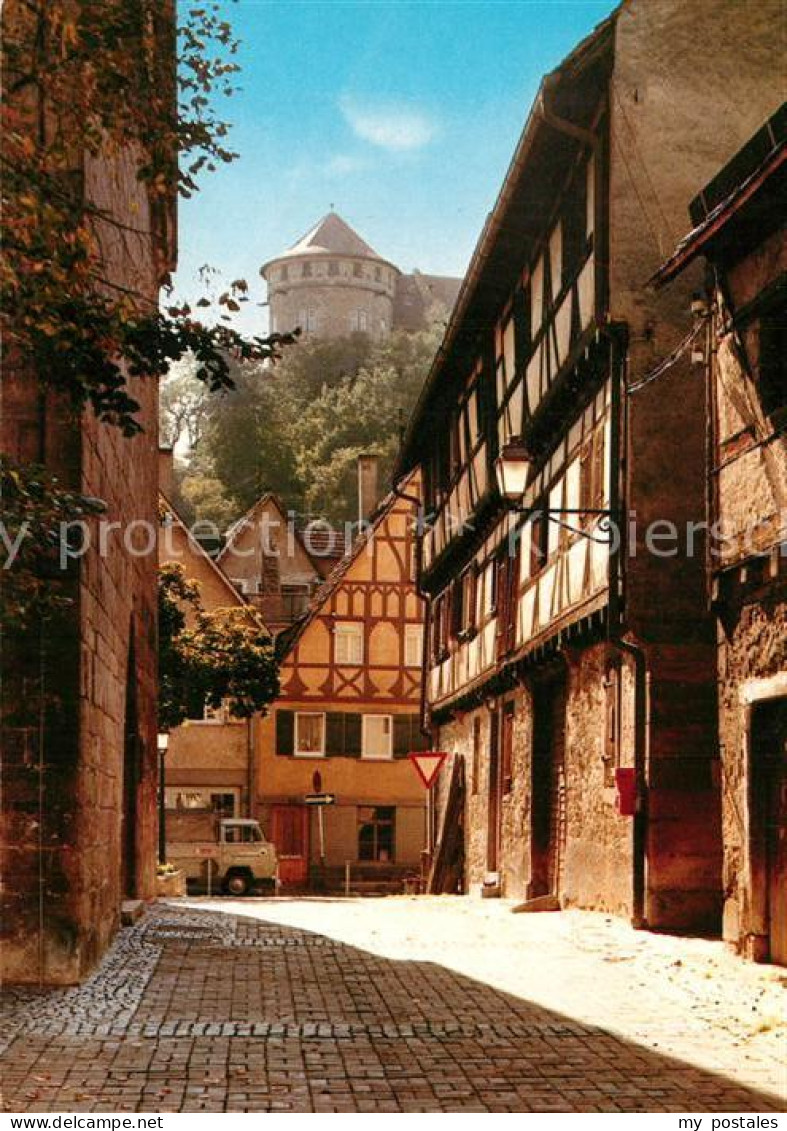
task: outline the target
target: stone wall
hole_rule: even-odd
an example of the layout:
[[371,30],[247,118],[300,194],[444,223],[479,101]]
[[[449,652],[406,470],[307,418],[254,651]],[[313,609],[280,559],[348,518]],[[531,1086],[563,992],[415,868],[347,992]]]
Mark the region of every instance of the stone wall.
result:
[[[757,696],[756,681],[782,681],[781,694],[787,697],[787,573],[783,573],[781,582],[773,585],[767,594],[753,595],[740,588],[720,612],[719,635],[719,730],[722,768],[722,813],[724,840],[723,892],[724,896],[723,937],[733,945],[747,951],[747,938],[763,934],[763,924],[758,922],[752,906],[752,878],[748,839],[752,831],[749,807],[750,771],[750,713]],[[749,957],[761,957],[753,948]]]
[[[279,332],[287,332],[299,325],[305,335],[323,338],[345,336],[354,331],[365,332],[375,339],[382,339],[391,331],[397,268],[380,261],[368,261],[323,255],[288,258],[286,263],[277,262],[265,269],[269,285],[269,297],[272,328]],[[306,312],[311,310],[316,321],[312,325],[306,324]],[[358,321],[358,311],[365,313],[365,326]],[[287,278],[282,278],[282,270],[287,271]],[[304,276],[304,265],[309,273]],[[336,274],[329,274],[332,267]]]
[[[7,981],[77,982],[86,974],[105,949],[119,923],[121,900],[128,895],[150,897],[155,891],[156,827],[156,672],[157,388],[154,380],[130,378],[127,391],[140,403],[139,420],[146,431],[130,441],[86,412],[79,420],[51,397],[40,401],[36,383],[22,363],[3,385],[3,448],[23,461],[40,460],[81,492],[105,500],[102,543],[98,519],[91,521],[89,549],[54,582],[74,599],[69,610],[25,639],[4,642],[3,706],[5,773],[3,806],[4,856],[3,976]],[[136,179],[137,156],[128,152],[85,162],[85,192],[93,204],[121,220],[132,217],[136,235],[99,220],[96,230],[107,277],[156,301],[159,268],[146,192]]]
[[[571,652],[565,667],[566,688],[564,781],[565,787],[560,853],[561,863],[557,894],[562,905],[601,909],[627,915],[631,908],[631,819],[619,815],[615,805],[615,791],[605,778],[606,648],[601,643]],[[525,899],[532,895],[532,775],[534,711],[543,685],[537,674],[520,684],[512,696],[495,703],[514,702],[511,788],[502,794],[498,867],[502,892],[506,897]],[[442,770],[437,788],[438,810],[442,810],[450,775],[450,758],[464,757],[466,789],[465,834],[465,890],[479,895],[488,869],[491,713],[486,706],[441,725],[437,735],[438,748],[450,754],[449,762]],[[476,718],[480,723],[480,756],[474,773],[474,735]],[[630,741],[624,742],[621,756],[625,764],[632,758]]]

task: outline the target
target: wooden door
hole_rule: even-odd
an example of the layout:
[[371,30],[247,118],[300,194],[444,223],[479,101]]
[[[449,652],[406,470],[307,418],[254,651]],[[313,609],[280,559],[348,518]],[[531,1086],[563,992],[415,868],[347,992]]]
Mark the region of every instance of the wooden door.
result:
[[532,759],[530,833],[530,878],[527,896],[559,895],[561,886],[565,833],[566,790],[565,785],[565,683],[562,678],[535,684]]
[[279,868],[279,879],[283,886],[306,886],[308,875],[309,840],[309,809],[304,805],[273,805],[271,811],[271,823],[270,838],[276,846]]
[[767,820],[767,872],[770,948],[771,962],[787,966],[787,745],[782,741],[779,757],[771,760],[769,778]]
[[787,966],[787,699],[781,698],[755,705],[752,723],[752,833],[753,903],[760,907],[767,928],[769,957],[772,962]]

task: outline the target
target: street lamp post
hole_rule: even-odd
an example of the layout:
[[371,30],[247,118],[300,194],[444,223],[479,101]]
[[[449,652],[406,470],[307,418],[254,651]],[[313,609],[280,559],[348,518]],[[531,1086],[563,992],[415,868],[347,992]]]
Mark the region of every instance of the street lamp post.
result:
[[158,859],[160,864],[166,864],[166,835],[165,812],[165,758],[168,747],[169,736],[167,732],[158,733],[157,744],[159,765],[158,818]]

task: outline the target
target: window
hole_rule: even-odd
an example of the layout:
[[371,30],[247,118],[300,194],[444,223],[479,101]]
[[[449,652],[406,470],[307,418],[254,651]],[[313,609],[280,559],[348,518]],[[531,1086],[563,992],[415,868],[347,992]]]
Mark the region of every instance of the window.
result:
[[760,396],[763,409],[768,416],[779,414],[779,424],[787,423],[787,419],[781,419],[787,409],[787,309],[778,307],[762,317],[759,326],[759,355],[758,378]]
[[339,273],[339,266],[337,262],[333,261],[329,261],[328,266],[328,276],[337,276]]
[[359,665],[363,663],[363,628],[361,624],[346,624],[336,624],[334,631],[335,645],[335,663],[343,665]]
[[368,328],[368,312],[364,309],[356,309],[351,312],[350,317],[350,328],[351,332],[366,332]]
[[392,717],[388,715],[363,715],[362,742],[362,757],[372,759],[390,759],[393,753],[392,738]]
[[288,281],[288,276],[289,272],[288,269],[288,265],[281,266],[280,275],[280,280],[283,282]]
[[423,631],[421,625],[405,625],[405,632],[404,661],[406,667],[420,668],[422,661],[423,639]]
[[223,704],[218,707],[215,707],[204,704],[202,722],[221,724],[225,722],[226,712]]
[[375,266],[375,277],[376,281],[380,281],[381,279],[381,270],[379,266]]
[[372,807],[364,806],[358,808],[358,861],[386,863],[393,862],[395,846],[395,807]]
[[[584,259],[587,246],[587,171],[583,166],[576,175],[564,205],[562,220],[562,285],[569,283],[576,274]],[[560,280],[554,279],[554,284],[557,291]]]
[[353,273],[354,277],[359,278],[363,278],[363,271],[361,263],[353,263]]
[[383,317],[380,321],[380,331],[382,335],[387,334],[388,328],[386,320]]
[[535,509],[537,513],[533,518],[530,524],[531,528],[530,555],[530,576],[533,576],[543,568],[547,560],[548,533],[549,523],[547,515],[543,511],[544,499],[537,504]]
[[165,787],[165,805],[168,810],[210,812],[221,818],[231,818],[235,816],[238,803],[238,791],[217,792],[216,787],[182,786]]
[[301,615],[308,607],[310,595],[310,588],[308,584],[281,584],[281,593],[284,615],[293,620]]
[[318,326],[318,318],[317,311],[313,308],[309,308],[307,312],[306,323],[306,328],[307,332],[312,332],[317,330]]
[[322,757],[325,753],[325,715],[321,713],[305,713],[297,712],[295,716],[295,756]]
[[248,844],[258,842],[262,840],[262,836],[260,831],[255,825],[239,825],[229,827],[224,829],[224,842],[230,844]]
[[312,267],[310,263],[304,263],[302,269],[302,278],[310,278],[312,275]]
[[[580,454],[580,497],[579,506],[582,511],[602,509],[604,505],[605,484],[604,431],[603,427],[598,427],[584,446]],[[584,526],[592,526],[596,521],[596,517],[590,514],[580,515],[580,520]]]

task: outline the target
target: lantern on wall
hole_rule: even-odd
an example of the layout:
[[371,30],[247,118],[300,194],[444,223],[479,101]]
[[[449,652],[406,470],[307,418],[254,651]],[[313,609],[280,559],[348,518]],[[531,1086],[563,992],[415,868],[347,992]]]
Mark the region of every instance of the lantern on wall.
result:
[[495,470],[498,488],[503,498],[510,503],[519,503],[526,487],[530,461],[526,448],[519,437],[515,437],[503,446],[495,462]]

